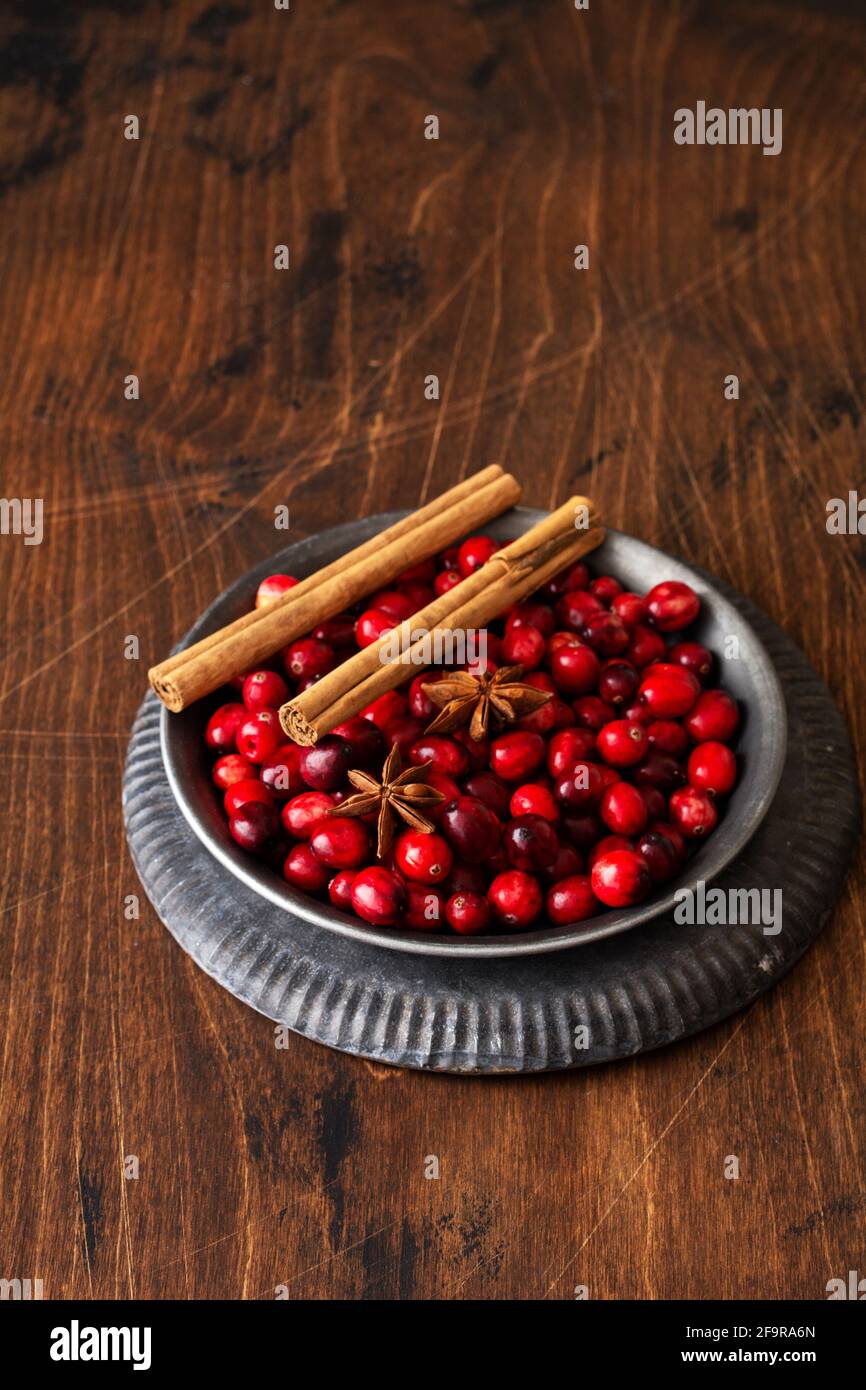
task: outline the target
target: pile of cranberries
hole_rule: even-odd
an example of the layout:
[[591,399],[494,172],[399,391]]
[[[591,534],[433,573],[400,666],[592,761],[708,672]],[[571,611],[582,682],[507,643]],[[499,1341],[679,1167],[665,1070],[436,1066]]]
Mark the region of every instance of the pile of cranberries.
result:
[[[712,832],[738,773],[732,743],[740,723],[737,702],[712,684],[715,660],[709,649],[681,636],[698,617],[701,601],[687,583],[661,582],[644,595],[626,591],[610,574],[592,578],[585,563],[574,564],[488,629],[486,670],[520,664],[522,681],[552,695],[537,711],[475,743],[465,728],[446,736],[424,732],[438,711],[423,688],[444,673],[420,672],[307,749],[286,741],[276,712],[281,704],[470,574],[498,548],[489,537],[476,536],[407,571],[353,612],[340,613],[286,648],[270,666],[236,679],[231,699],[211,714],[205,736],[232,837],[244,849],[262,858],[292,886],[378,926],[472,934],[578,923],[608,908],[627,908],[679,873],[693,844]],[[381,863],[376,856],[376,819],[324,814],[354,793],[347,772],[361,768],[379,781],[386,754],[396,743],[404,767],[429,763],[428,782],[443,794],[433,811],[434,833],[413,830],[399,820],[392,846]],[[298,581],[276,574],[262,582],[255,602],[261,607]]]

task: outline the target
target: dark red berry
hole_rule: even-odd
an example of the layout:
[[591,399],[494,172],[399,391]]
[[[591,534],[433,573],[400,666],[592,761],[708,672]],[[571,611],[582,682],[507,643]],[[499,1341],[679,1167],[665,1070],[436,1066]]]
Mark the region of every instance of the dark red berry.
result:
[[382,732],[389,723],[408,714],[408,704],[404,696],[395,691],[388,691],[362,710],[359,716],[373,722]]
[[676,827],[689,839],[704,837],[712,831],[717,822],[718,814],[713,798],[709,793],[690,786],[685,786],[674,792],[670,797],[669,808],[671,818]]
[[453,861],[453,854],[450,846],[440,834],[407,829],[397,840],[394,856],[396,866],[405,877],[413,881],[426,884],[436,884],[444,882],[450,873]]
[[531,626],[520,626],[506,631],[503,643],[503,655],[507,665],[520,664],[526,672],[532,671],[541,665],[546,653],[546,644],[545,637],[539,629]]
[[403,918],[402,925],[415,930],[435,931],[440,929],[446,922],[446,895],[440,888],[427,884],[408,882],[406,886],[407,904]]
[[323,892],[328,887],[333,871],[314,854],[308,843],[298,843],[290,849],[283,866],[283,876],[290,885],[305,893],[316,894]]
[[513,629],[526,626],[537,628],[545,638],[551,636],[555,629],[555,618],[553,610],[549,605],[536,602],[528,601],[519,604],[509,612],[505,627],[506,634]]
[[643,669],[650,664],[663,659],[666,653],[666,648],[664,640],[659,633],[639,622],[631,631],[630,641],[625,653],[628,660],[639,669]]
[[586,642],[604,657],[614,657],[624,652],[629,645],[630,639],[629,632],[620,618],[611,612],[604,611],[590,617],[584,625],[583,636]]
[[655,751],[677,758],[682,758],[689,746],[688,734],[682,724],[673,720],[665,719],[654,721],[647,726],[647,734],[650,745]]
[[314,830],[330,808],[336,804],[333,796],[323,792],[305,792],[294,797],[283,806],[281,814],[284,827],[295,839],[309,840]]
[[628,907],[641,901],[651,889],[651,879],[648,869],[641,855],[635,851],[620,849],[603,856],[597,860],[591,871],[591,887],[597,898],[608,907]]
[[600,905],[592,889],[590,876],[585,874],[575,874],[560,881],[548,890],[545,902],[547,915],[555,926],[566,926],[575,924],[593,916],[598,912]]
[[700,599],[689,585],[679,581],[666,581],[654,586],[646,596],[644,603],[647,614],[658,629],[662,632],[678,631],[687,627],[697,619],[700,611]]
[[623,587],[613,576],[603,575],[592,580],[589,586],[589,592],[599,599],[607,607],[611,607],[614,599],[623,592]]
[[249,717],[249,713],[244,705],[239,703],[228,703],[219,707],[209,719],[205,732],[205,739],[208,746],[221,752],[227,752],[235,749],[236,734]]
[[503,833],[502,843],[512,867],[527,871],[534,871],[550,867],[554,862],[558,853],[559,843],[556,832],[549,821],[540,816],[531,814],[518,817],[508,822]]
[[296,744],[288,743],[282,745],[263,762],[260,769],[261,781],[273,794],[277,799],[284,800],[299,794],[305,790],[306,784],[300,772],[300,749]]
[[588,728],[572,727],[560,731],[553,735],[548,744],[546,765],[551,777],[559,778],[578,762],[594,760],[597,755],[596,735]]
[[289,699],[289,687],[278,673],[267,670],[260,670],[247,675],[244,680],[242,689],[244,705],[252,714],[264,709],[276,709]]
[[509,809],[511,816],[516,818],[528,815],[540,816],[551,823],[559,820],[559,808],[549,788],[537,783],[526,783],[516,789],[510,799]]
[[612,833],[634,838],[646,828],[648,817],[647,806],[639,788],[625,781],[619,781],[608,787],[603,794],[599,804],[599,811],[601,818]]
[[728,746],[718,741],[710,741],[696,745],[689,758],[687,768],[689,784],[713,795],[725,795],[731,791],[736,782],[737,770],[736,758]]
[[685,782],[685,771],[677,761],[666,755],[650,751],[644,759],[636,768],[633,774],[635,782],[639,785],[648,784],[667,794]]
[[465,790],[469,795],[478,799],[491,809],[500,820],[508,819],[510,812],[511,787],[490,770],[471,774],[465,781]]
[[713,658],[711,652],[702,644],[695,642],[682,642],[673,646],[668,653],[668,658],[672,663],[682,665],[691,671],[704,684],[712,672],[713,664]]
[[229,822],[230,834],[242,848],[254,853],[260,853],[277,833],[279,822],[277,812],[273,805],[260,801],[246,801],[232,815]]
[[616,850],[634,850],[635,844],[631,839],[619,834],[610,834],[601,838],[593,847],[588,857],[587,868],[590,873],[595,864],[599,859]]
[[557,621],[564,627],[581,634],[589,619],[606,611],[600,600],[585,590],[566,592],[557,602],[555,611]]
[[442,596],[448,592],[457,585],[462,582],[463,576],[458,569],[446,569],[439,573],[436,578],[434,584],[434,591],[436,596]]
[[272,710],[264,710],[252,715],[248,715],[237,731],[235,740],[238,752],[252,763],[261,764],[283,743],[284,736],[277,713]]
[[739,713],[737,703],[726,691],[714,690],[702,693],[685,720],[685,726],[692,738],[697,742],[715,741],[728,742],[736,732],[739,724]]
[[623,719],[618,719],[604,726],[596,736],[598,752],[610,767],[623,768],[637,764],[646,756],[649,744],[646,730],[639,724]]
[[585,695],[574,701],[572,708],[578,725],[590,729],[597,733],[604,725],[617,717],[617,711],[615,707],[595,695]]
[[489,861],[483,866],[459,861],[455,861],[446,888],[450,895],[460,892],[469,892],[485,894],[488,880],[487,869]]
[[543,903],[542,892],[538,881],[526,872],[512,869],[498,874],[490,884],[487,895],[495,922],[499,925],[510,930],[522,930],[530,926],[540,914]]
[[618,707],[630,704],[636,694],[639,684],[639,677],[637,669],[629,663],[613,660],[605,664],[600,674],[598,684],[598,694],[601,700]]
[[452,738],[436,735],[423,735],[412,743],[409,752],[413,765],[417,765],[430,762],[433,768],[453,778],[459,778],[465,774],[469,766],[469,756],[464,746]]
[[292,643],[282,653],[283,664],[290,677],[297,681],[303,680],[324,675],[332,669],[335,663],[334,649],[327,643],[308,636]]
[[644,676],[639,689],[639,698],[651,711],[655,719],[664,719],[683,716],[692,709],[700,693],[699,681],[687,668],[671,663],[656,663]]
[[355,643],[354,628],[355,620],[351,613],[342,613],[326,620],[312,630],[311,636],[318,641],[328,645],[334,650],[343,652],[348,648],[354,647]]
[[491,770],[507,782],[521,782],[527,780],[536,772],[543,762],[545,751],[544,740],[537,734],[530,731],[515,731],[501,736],[492,743],[490,749],[490,758]]
[[356,870],[344,869],[335,875],[328,884],[328,893],[331,903],[340,910],[348,912],[352,910],[351,893],[353,883],[356,876]]
[[420,718],[409,716],[405,716],[395,719],[387,725],[384,731],[385,744],[390,749],[397,746],[402,764],[407,765],[415,762],[411,752],[413,744],[423,736],[428,721]]
[[600,671],[600,660],[591,646],[582,643],[573,645],[560,645],[549,658],[550,671],[557,688],[565,694],[572,697],[588,694],[595,688]]
[[442,809],[438,822],[441,831],[460,858],[468,863],[484,863],[499,847],[501,832],[501,823],[487,804],[476,796],[457,796]]
[[555,780],[554,795],[558,801],[571,810],[588,811],[594,807],[600,798],[605,788],[606,783],[599,764],[583,761],[575,764],[564,774]]
[[396,873],[379,866],[373,866],[362,870],[357,875],[352,886],[352,906],[357,915],[374,925],[389,926],[397,923],[406,909],[408,898],[406,887]]
[[586,854],[603,833],[604,828],[598,816],[594,812],[578,813],[566,813],[562,815],[559,827],[560,833],[566,837],[569,843],[581,853]]
[[337,790],[344,781],[351,764],[348,744],[341,738],[330,734],[318,740],[316,744],[302,749],[300,761],[300,770],[306,784],[314,790],[328,792]]
[[359,868],[368,858],[370,845],[366,828],[359,819],[340,816],[326,816],[314,827],[309,841],[311,849],[321,861],[333,869]]
[[637,850],[644,860],[653,883],[663,883],[675,876],[680,864],[680,858],[672,841],[665,835],[657,831],[648,831],[638,841]]
[[540,876],[546,885],[558,882],[564,878],[581,873],[584,868],[584,857],[571,843],[560,843],[557,856],[552,865],[540,871]]
[[450,897],[446,905],[446,917],[452,929],[462,935],[474,935],[484,931],[490,924],[490,904],[483,894],[472,892],[459,892]]
[[332,735],[343,740],[349,751],[351,768],[369,769],[378,768],[384,760],[385,752],[385,741],[374,723],[359,716],[354,716],[332,729]]
[[392,630],[398,624],[394,618],[383,610],[375,609],[368,609],[361,614],[355,624],[355,639],[359,648],[365,648],[376,642],[386,633]]

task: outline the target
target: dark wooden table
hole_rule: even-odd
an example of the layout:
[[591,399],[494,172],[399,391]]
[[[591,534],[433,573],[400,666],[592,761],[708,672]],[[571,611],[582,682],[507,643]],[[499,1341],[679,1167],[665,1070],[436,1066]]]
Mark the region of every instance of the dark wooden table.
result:
[[[863,857],[821,941],[774,993],[689,1044],[585,1074],[487,1082],[393,1072],[297,1040],[276,1051],[272,1026],[217,987],[181,953],[149,908],[127,921],[123,900],[140,889],[122,835],[119,780],[129,727],[154,661],[229,580],[287,539],[273,530],[274,507],[290,506],[292,538],[359,515],[415,505],[487,462],[502,461],[521,478],[529,504],[548,507],[578,488],[597,498],[610,522],[709,568],[761,604],[800,642],[845,709],[858,747],[864,747],[863,538],[826,532],[826,502],[864,484],[864,19],[858,5],[802,3],[551,3],[294,0],[288,14],[249,0],[26,4],[0,10],[1,458],[4,496],[45,498],[43,544],[0,535],[4,620],[0,726],[7,777],[2,845],[2,1276],[42,1278],[45,1296],[272,1298],[279,1284],[294,1298],[571,1298],[582,1283],[593,1298],[824,1296],[827,1279],[865,1268]],[[675,145],[674,110],[697,103],[783,108],[784,150]],[[589,269],[573,268],[577,244],[589,246]],[[273,268],[278,244],[289,247],[290,269]],[[724,1178],[727,1155],[739,1157],[740,1180]],[[442,1164],[438,1182],[423,1176],[429,1154]],[[424,398],[429,374],[440,377],[440,399]],[[739,400],[724,398],[727,375],[739,377]],[[439,140],[425,139],[427,116],[439,116]],[[123,138],[127,116],[138,116],[139,139]]]

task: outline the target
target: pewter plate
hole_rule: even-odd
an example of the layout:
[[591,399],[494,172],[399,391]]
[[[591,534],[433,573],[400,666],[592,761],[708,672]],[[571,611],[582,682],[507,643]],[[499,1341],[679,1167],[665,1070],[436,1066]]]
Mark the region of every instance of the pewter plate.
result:
[[[719,655],[734,652],[735,656],[720,661],[722,683],[740,702],[745,716],[737,745],[741,777],[718,828],[687,864],[683,874],[636,908],[605,912],[579,925],[562,927],[541,924],[530,932],[472,937],[375,928],[299,892],[239,848],[228,834],[227,824],[210,779],[203,739],[204,724],[220,697],[201,702],[179,715],[161,711],[161,737],[166,773],[181,812],[206,849],[233,874],[267,901],[314,925],[360,941],[399,951],[460,958],[534,955],[588,944],[632,929],[673,907],[679,890],[692,887],[699,878],[710,883],[745,846],[765,816],[776,791],[784,762],[786,742],[785,702],[773,664],[754,626],[718,582],[647,544],[611,530],[602,546],[589,559],[596,574],[608,570],[629,587],[643,593],[662,579],[680,579],[692,585],[702,599],[702,616],[689,634]],[[337,527],[291,546],[269,558],[231,585],[206,611],[179,645],[186,646],[250,610],[259,581],[272,572],[287,572],[303,578],[406,514],[393,513]],[[543,518],[543,511],[516,507],[484,529],[501,540],[513,539]]]

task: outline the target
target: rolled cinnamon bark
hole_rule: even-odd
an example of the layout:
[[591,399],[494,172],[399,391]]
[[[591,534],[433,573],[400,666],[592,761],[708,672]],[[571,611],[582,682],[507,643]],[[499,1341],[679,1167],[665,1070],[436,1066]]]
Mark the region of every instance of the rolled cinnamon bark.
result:
[[401,571],[432,556],[468,532],[487,523],[520,500],[520,486],[512,476],[493,464],[293,587],[275,603],[253,611],[148,671],[151,687],[172,712],[178,712],[235,676],[271,657],[280,648],[371,592],[393,580]]
[[[283,730],[297,743],[308,746],[358,712],[382,694],[404,683],[413,666],[419,671],[425,666],[424,653],[430,643],[457,629],[481,628],[602,542],[605,532],[597,524],[576,534],[573,525],[577,506],[591,507],[586,498],[574,497],[538,525],[498,552],[476,572],[362,652],[357,653],[279,710]],[[396,648],[402,656],[391,660],[382,653]],[[417,640],[419,629],[425,634]]]

